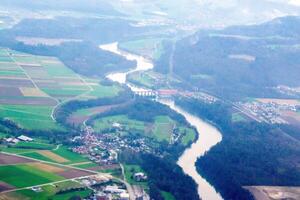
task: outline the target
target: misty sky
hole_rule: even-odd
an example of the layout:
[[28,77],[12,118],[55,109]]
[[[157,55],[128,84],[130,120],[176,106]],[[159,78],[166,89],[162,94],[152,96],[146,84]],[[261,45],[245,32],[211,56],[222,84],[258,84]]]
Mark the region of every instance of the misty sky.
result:
[[128,5],[137,5],[147,1],[147,6],[142,9],[149,9],[148,4],[159,5],[164,5],[161,7],[168,7],[168,11],[166,11],[170,16],[179,20],[192,20],[202,27],[221,27],[230,25],[259,23],[270,20],[277,17],[282,17],[288,15],[300,15],[300,0],[175,0],[151,0],[153,1],[145,0],[118,0]]

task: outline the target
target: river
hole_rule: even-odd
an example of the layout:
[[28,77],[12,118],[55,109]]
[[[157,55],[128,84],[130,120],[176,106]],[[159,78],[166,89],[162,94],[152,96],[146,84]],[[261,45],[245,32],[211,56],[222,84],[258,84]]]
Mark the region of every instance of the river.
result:
[[[217,193],[213,186],[208,183],[196,170],[195,162],[198,158],[202,156],[214,146],[222,140],[222,136],[220,132],[214,127],[201,119],[189,113],[175,104],[174,101],[160,99],[159,102],[168,106],[173,110],[184,116],[189,123],[196,128],[199,135],[197,141],[192,144],[190,148],[186,149],[179,159],[177,163],[183,170],[186,174],[193,178],[193,180],[197,183],[198,187],[198,193],[202,200],[223,200],[219,193]],[[127,82],[126,78],[128,74],[139,71],[144,71],[152,69],[154,67],[151,61],[144,58],[144,57],[136,55],[123,51],[118,48],[118,43],[111,43],[113,44],[102,45],[98,46],[103,50],[109,51],[116,54],[123,56],[129,60],[133,60],[137,62],[137,67],[126,72],[118,72],[107,75],[107,79],[108,78],[113,81],[121,84],[125,84],[129,87],[134,91],[140,91],[145,89],[137,87]]]

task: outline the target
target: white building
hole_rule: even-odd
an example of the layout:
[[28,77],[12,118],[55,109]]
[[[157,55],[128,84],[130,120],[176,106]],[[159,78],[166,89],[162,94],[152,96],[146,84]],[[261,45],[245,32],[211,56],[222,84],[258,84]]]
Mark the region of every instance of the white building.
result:
[[34,140],[33,139],[24,135],[22,135],[18,137],[19,140],[24,141],[30,142]]

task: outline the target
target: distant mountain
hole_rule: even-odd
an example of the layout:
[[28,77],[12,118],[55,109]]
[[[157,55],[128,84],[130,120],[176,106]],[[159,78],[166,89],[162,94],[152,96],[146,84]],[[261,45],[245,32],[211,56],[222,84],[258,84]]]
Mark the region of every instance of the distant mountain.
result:
[[[271,88],[280,85],[286,85],[292,87],[299,87],[300,85],[300,17],[285,17],[273,20],[269,22],[258,25],[246,26],[237,26],[231,27],[221,30],[204,30],[200,31],[194,35],[177,42],[174,53],[172,63],[174,73],[186,81],[197,87],[208,90],[216,94],[228,97],[253,96],[262,96],[277,95]],[[169,46],[168,50],[157,63],[156,69],[160,71],[168,72],[169,61],[171,48]]]
[[174,20],[175,22],[184,25],[193,25],[200,28],[223,27],[242,24],[240,25],[259,23],[271,20],[275,18],[290,15],[300,15],[300,7],[294,2],[299,0],[221,0],[175,0],[150,0],[111,0],[110,2],[116,9],[129,15],[143,16],[149,18],[149,13],[156,14],[166,18]]
[[63,0],[56,1],[50,0],[1,0],[1,6],[4,7],[14,7],[26,9],[31,10],[45,10],[66,11],[73,11],[88,12],[92,12],[104,14],[116,15],[120,15],[120,13],[115,10],[108,2],[109,1],[101,0]]

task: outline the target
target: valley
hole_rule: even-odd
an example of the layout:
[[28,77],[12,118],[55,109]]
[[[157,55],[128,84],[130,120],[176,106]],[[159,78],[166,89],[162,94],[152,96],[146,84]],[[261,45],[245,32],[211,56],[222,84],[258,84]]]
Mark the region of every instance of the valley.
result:
[[[0,7],[0,198],[9,200],[28,199],[45,200],[52,199],[150,200],[223,200],[298,199],[300,182],[299,159],[300,139],[299,134],[300,110],[299,91],[299,17],[294,14],[300,12],[291,4],[283,6],[283,1],[254,3],[229,1],[214,3],[181,0],[175,3],[170,1],[110,1],[96,0],[91,2],[65,0],[55,3],[47,0],[43,2],[4,0]],[[229,20],[223,13],[230,13],[234,16],[244,16]],[[272,8],[284,11],[279,18]],[[242,12],[234,9],[245,6]]]

